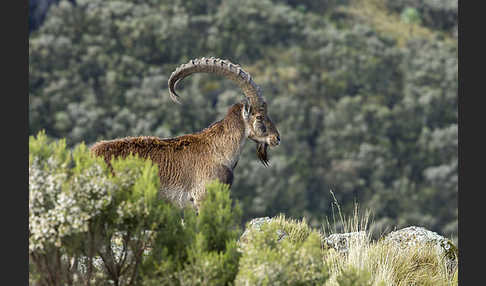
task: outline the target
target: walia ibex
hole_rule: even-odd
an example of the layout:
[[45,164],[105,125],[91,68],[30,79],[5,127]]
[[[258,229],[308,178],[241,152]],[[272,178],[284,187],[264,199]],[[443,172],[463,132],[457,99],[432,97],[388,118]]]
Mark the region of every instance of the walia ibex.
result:
[[111,157],[125,157],[131,153],[147,158],[158,164],[161,187],[161,195],[170,201],[181,207],[191,205],[198,209],[205,192],[205,185],[210,181],[216,179],[231,186],[233,179],[233,170],[237,163],[247,137],[256,142],[258,157],[264,165],[268,166],[267,147],[279,145],[280,141],[279,132],[267,113],[267,106],[262,96],[261,90],[248,73],[239,66],[225,60],[204,57],[192,60],[180,66],[173,72],[168,81],[168,86],[171,98],[179,103],[175,88],[179,81],[194,73],[212,73],[221,75],[235,82],[243,91],[245,99],[231,106],[223,119],[212,124],[200,132],[167,139],[162,139],[150,136],[130,137],[107,141],[98,142],[91,147],[91,151],[98,156],[103,156],[108,165]]

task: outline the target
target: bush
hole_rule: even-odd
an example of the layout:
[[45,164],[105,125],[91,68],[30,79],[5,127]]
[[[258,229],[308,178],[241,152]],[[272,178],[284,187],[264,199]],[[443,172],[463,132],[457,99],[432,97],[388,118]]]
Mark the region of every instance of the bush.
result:
[[102,159],[93,157],[85,145],[81,143],[71,151],[66,148],[65,140],[50,142],[44,133],[40,132],[36,137],[29,137],[29,255],[32,271],[38,278],[36,282],[41,284],[58,285],[64,284],[75,285],[91,283],[100,284],[110,281],[118,285],[128,284],[138,279],[139,267],[154,235],[154,231],[158,231],[162,222],[166,231],[176,234],[182,232],[177,210],[166,204],[158,202],[156,194],[159,188],[158,168],[150,162],[131,156],[124,160],[116,160],[112,162],[114,177]]
[[[185,254],[184,259],[180,259],[173,264],[167,262],[165,249],[159,249],[159,253],[154,255],[151,259],[150,266],[145,272],[144,285],[227,285],[234,280],[238,269],[240,254],[237,250],[237,240],[240,234],[239,226],[241,215],[241,210],[239,204],[233,205],[229,195],[229,186],[215,181],[207,185],[206,199],[202,203],[198,216],[192,211],[184,212],[184,226],[185,234],[188,238],[183,251]],[[167,239],[164,235],[160,239]]]
[[191,209],[181,210],[160,200],[157,195],[159,187],[158,168],[149,161],[130,156],[123,160],[112,160],[113,174],[102,159],[93,157],[84,144],[77,145],[72,151],[66,148],[65,140],[50,142],[44,132],[40,132],[36,137],[29,137],[29,275],[32,284],[47,285],[105,285],[107,281],[116,285],[140,284],[201,285],[225,285],[234,280],[238,267],[239,254],[236,250],[236,243],[239,232],[239,219],[241,215],[239,205],[232,206],[228,186],[214,182],[208,188],[207,199],[202,205],[199,216]]
[[[253,231],[248,234],[248,243],[244,244],[243,249],[243,254],[240,263],[240,267],[235,281],[235,285],[321,285],[328,279],[329,275],[326,267],[322,258],[322,254],[320,236],[317,231],[309,231],[305,236],[306,231],[302,229],[302,224],[289,221],[285,221],[282,217],[261,226],[261,231]],[[282,230],[289,235],[283,237],[279,234]],[[282,221],[285,226],[282,229]]]

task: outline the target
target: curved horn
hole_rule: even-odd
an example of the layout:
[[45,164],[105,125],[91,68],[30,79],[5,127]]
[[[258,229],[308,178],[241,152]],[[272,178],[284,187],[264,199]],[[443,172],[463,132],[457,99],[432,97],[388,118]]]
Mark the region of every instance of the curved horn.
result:
[[227,60],[222,60],[214,57],[208,58],[203,57],[199,59],[194,59],[185,64],[180,65],[171,75],[168,81],[168,85],[171,99],[178,103],[180,103],[178,99],[180,97],[174,92],[178,82],[188,76],[194,73],[214,73],[225,77],[237,83],[242,90],[252,106],[260,106],[263,101],[260,87],[253,81],[249,73],[245,71],[238,65],[232,63]]

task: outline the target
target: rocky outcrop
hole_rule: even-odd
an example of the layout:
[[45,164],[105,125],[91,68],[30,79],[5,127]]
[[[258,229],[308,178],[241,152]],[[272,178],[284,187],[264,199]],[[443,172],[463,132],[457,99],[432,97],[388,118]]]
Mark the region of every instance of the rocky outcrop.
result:
[[[263,225],[272,221],[273,220],[269,217],[259,217],[261,218],[256,218],[251,220],[248,224],[248,226],[240,237],[239,242],[240,245],[245,243],[248,242],[248,236],[250,232],[255,230],[258,231],[261,229],[262,225]],[[281,229],[277,229],[278,241],[288,236],[288,235],[285,231]]]
[[457,265],[458,251],[457,247],[448,239],[436,233],[421,227],[412,226],[391,232],[384,237],[383,241],[397,246],[403,248],[418,247],[432,245],[437,250],[438,254],[446,258],[447,262],[448,268],[453,269]]
[[[458,250],[456,246],[448,239],[436,233],[421,227],[415,226],[412,226],[391,232],[383,237],[382,241],[386,243],[390,243],[402,248],[432,245],[436,248],[439,254],[447,258],[448,264],[452,267],[457,264]],[[364,230],[359,232],[341,233],[332,234],[326,237],[322,236],[322,245],[327,248],[336,250],[340,253],[346,254],[353,243],[364,242],[369,242],[369,238]],[[259,217],[251,220],[241,237],[239,243],[246,243],[250,232],[255,230],[259,231],[263,225],[272,221],[271,217]],[[277,229],[278,241],[288,237],[289,234],[282,229]]]

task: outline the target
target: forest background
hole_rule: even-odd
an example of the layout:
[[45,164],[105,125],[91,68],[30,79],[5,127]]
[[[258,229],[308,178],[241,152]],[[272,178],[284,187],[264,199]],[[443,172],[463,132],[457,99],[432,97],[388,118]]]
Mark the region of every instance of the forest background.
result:
[[68,146],[128,136],[149,135],[165,138],[195,132],[224,117],[228,107],[242,98],[240,89],[230,81],[214,75],[198,74],[179,83],[182,106],[171,103],[167,89],[167,79],[176,67],[194,58],[214,56],[240,64],[262,88],[272,118],[281,133],[282,145],[270,150],[270,167],[266,168],[256,159],[254,143],[247,142],[236,170],[231,195],[242,203],[243,223],[255,217],[272,216],[282,213],[294,218],[306,217],[312,226],[319,227],[333,212],[331,189],[344,212],[351,213],[356,201],[360,208],[373,211],[371,230],[378,233],[410,225],[423,226],[450,238],[457,244],[458,142],[458,39],[457,0],[324,0],[320,1],[302,0],[200,0],[143,1],[139,0],[80,0],[74,1],[38,0],[29,2],[29,136],[43,129],[51,139],[66,138]]

